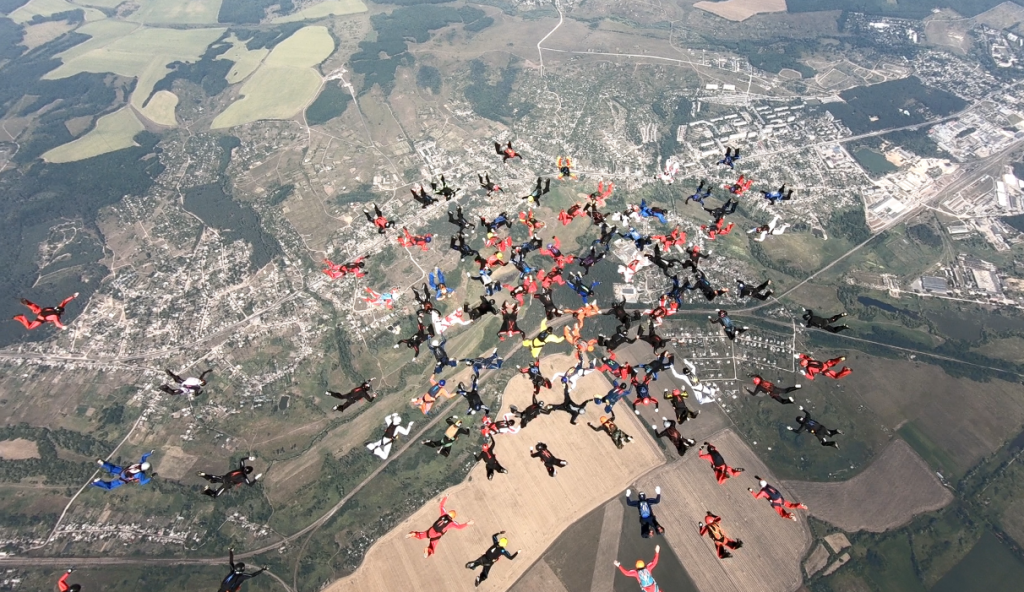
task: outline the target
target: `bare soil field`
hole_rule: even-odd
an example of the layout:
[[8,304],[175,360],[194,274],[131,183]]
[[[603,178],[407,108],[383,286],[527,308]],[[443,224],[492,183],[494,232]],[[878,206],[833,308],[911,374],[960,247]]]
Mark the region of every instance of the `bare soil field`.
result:
[[[183,478],[194,466],[198,457],[188,454],[179,446],[171,446],[163,450],[158,469],[162,478],[179,480]],[[212,468],[208,468],[204,470],[212,470]]]
[[974,22],[984,24],[997,29],[1005,29],[1009,30],[1014,25],[1024,22],[1024,7],[1010,1],[1006,1],[976,16],[972,19]]
[[40,458],[36,442],[21,438],[12,440],[8,440],[0,442],[0,459],[7,460],[22,460],[36,458]]
[[[896,438],[867,469],[848,481],[833,483],[790,481],[784,483],[785,487],[810,507],[812,515],[849,532],[859,531],[882,532],[905,524],[915,515],[945,507],[954,497],[939,481],[934,473],[906,442]],[[884,491],[884,504],[876,496]]]
[[[509,473],[487,481],[483,465],[473,468],[467,480],[444,493],[449,495],[448,508],[457,511],[459,521],[474,519],[477,523],[462,531],[452,531],[443,538],[434,557],[423,559],[423,541],[405,539],[406,532],[427,528],[437,517],[439,497],[429,500],[417,513],[380,539],[367,554],[363,564],[355,573],[329,586],[330,592],[400,589],[451,591],[474,589],[473,575],[463,564],[479,556],[491,543],[491,534],[506,529],[512,550],[523,549],[516,561],[502,560],[492,571],[488,585],[492,589],[506,589],[519,578],[567,526],[607,500],[618,495],[636,478],[665,462],[664,456],[650,438],[638,437],[645,430],[634,415],[622,413],[618,420],[624,430],[637,438],[623,450],[617,451],[606,434],[589,431],[582,420],[595,418],[592,410],[575,426],[568,425],[568,416],[560,412],[539,418],[520,434],[499,436],[496,454]],[[570,463],[553,478],[549,477],[538,459],[530,458],[528,448],[540,441],[546,442],[554,454]],[[512,404],[522,407],[528,404],[532,390],[526,378],[519,375],[509,382],[503,395],[503,409]],[[611,387],[602,375],[592,374],[582,378],[573,394],[576,400],[603,394]],[[540,366],[548,377],[572,364],[566,355],[545,357]],[[513,486],[521,495],[510,495]]]
[[743,21],[756,14],[780,12],[785,12],[787,8],[785,0],[728,0],[723,2],[713,2],[705,1],[694,3],[694,7],[717,15],[732,21]]
[[[767,468],[739,436],[726,428],[707,439],[717,447],[731,466],[744,468],[745,472],[721,485],[716,482],[710,465],[692,450],[680,462],[672,463],[639,479],[636,486],[649,492],[657,485],[662,487],[662,501],[656,508],[658,518],[666,530],[664,538],[674,551],[701,592],[738,591],[793,591],[800,587],[803,580],[801,564],[812,541],[803,510],[794,510],[798,521],[783,520],[773,511],[765,500],[754,499],[746,488],[758,488],[753,475],[758,475],[775,484],[790,501],[805,501],[794,491],[774,480]],[[708,510],[722,517],[724,529],[730,537],[744,541],[744,547],[733,552],[734,557],[726,561],[718,559],[710,539],[699,536],[697,523],[703,519]]]

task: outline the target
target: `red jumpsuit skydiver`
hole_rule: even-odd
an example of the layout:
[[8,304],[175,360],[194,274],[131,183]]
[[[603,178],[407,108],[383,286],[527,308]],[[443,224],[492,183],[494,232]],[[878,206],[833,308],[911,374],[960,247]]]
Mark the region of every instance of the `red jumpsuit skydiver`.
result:
[[699,452],[699,457],[709,461],[713,468],[717,480],[719,484],[723,484],[729,478],[737,475],[743,472],[744,468],[733,468],[727,465],[722,455],[718,452],[717,448],[705,441]]
[[835,379],[840,379],[852,373],[851,369],[845,366],[837,372],[832,368],[845,360],[845,357],[839,357],[822,362],[816,360],[805,354],[798,355],[800,365],[807,379],[813,380],[817,373]]
[[431,526],[427,531],[411,531],[405,538],[428,539],[429,543],[424,552],[424,557],[427,558],[434,554],[438,543],[440,539],[448,530],[452,528],[460,530],[474,523],[472,519],[462,525],[455,521],[456,512],[446,510],[445,505],[448,497],[446,496],[441,499],[440,506],[440,516]]
[[79,295],[77,292],[69,297],[64,299],[60,304],[55,307],[48,307],[42,308],[26,299],[21,299],[21,303],[30,309],[33,314],[38,315],[30,322],[24,314],[14,315],[13,319],[24,325],[26,329],[32,330],[40,326],[45,323],[51,323],[60,330],[64,330],[67,328],[61,322],[61,317],[64,312],[65,306]]

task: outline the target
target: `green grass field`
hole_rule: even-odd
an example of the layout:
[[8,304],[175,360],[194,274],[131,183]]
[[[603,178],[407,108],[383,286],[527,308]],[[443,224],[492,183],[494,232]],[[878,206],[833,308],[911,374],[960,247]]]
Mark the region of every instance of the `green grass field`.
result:
[[962,476],[963,472],[948,452],[936,446],[926,434],[913,422],[908,422],[898,430],[899,435],[927,462],[932,469],[942,472],[944,476],[954,482]]
[[226,40],[233,45],[229,50],[216,58],[233,61],[234,65],[228,73],[226,79],[229,84],[235,84],[243,81],[257,69],[265,57],[270,53],[269,49],[248,50],[246,44],[233,35]]
[[232,104],[215,119],[211,127],[216,130],[253,122],[262,119],[285,119],[295,116],[315,96],[321,84],[320,76],[314,70],[295,68],[262,66],[243,86],[241,90],[243,97]]
[[35,15],[45,16],[49,16],[56,13],[66,12],[81,9],[84,11],[86,21],[92,21],[101,20],[106,18],[104,14],[96,9],[79,6],[70,3],[64,0],[32,0],[20,8],[10,13],[9,18],[13,21],[20,24],[30,21]]
[[171,127],[176,125],[175,109],[178,103],[178,98],[173,92],[162,90],[154,94],[154,95],[145,108],[141,110],[142,114],[151,121],[160,125]]
[[334,41],[325,26],[310,26],[301,29],[275,47],[265,61],[265,65],[269,67],[279,67],[310,68],[315,67],[331,55],[335,48]]
[[126,107],[99,119],[94,129],[82,137],[44,153],[41,157],[48,162],[55,163],[72,162],[111,152],[136,145],[132,138],[144,128],[130,107]]
[[273,19],[275,24],[317,19],[333,15],[342,15],[359,13],[367,11],[367,7],[362,0],[326,0],[292,14]]
[[113,8],[125,2],[125,0],[77,0],[73,3],[83,6],[93,6],[103,8]]
[[134,0],[140,8],[126,19],[147,24],[217,24],[222,0]]

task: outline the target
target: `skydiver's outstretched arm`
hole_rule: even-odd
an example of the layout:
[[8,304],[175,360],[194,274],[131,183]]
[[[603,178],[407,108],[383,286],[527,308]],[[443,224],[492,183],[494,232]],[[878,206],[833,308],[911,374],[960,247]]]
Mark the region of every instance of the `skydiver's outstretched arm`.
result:
[[184,379],[174,373],[170,370],[169,369],[165,369],[166,374],[173,380],[177,383],[181,384],[182,383],[184,382]]

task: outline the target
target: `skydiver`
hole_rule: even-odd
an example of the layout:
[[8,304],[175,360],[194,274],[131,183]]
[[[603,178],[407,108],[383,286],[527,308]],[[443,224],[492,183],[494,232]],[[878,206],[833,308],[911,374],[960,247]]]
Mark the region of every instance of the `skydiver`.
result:
[[800,353],[796,356],[799,360],[799,364],[808,380],[813,380],[816,375],[820,374],[824,376],[838,380],[852,373],[851,369],[845,366],[838,372],[831,369],[846,360],[845,356],[832,359],[823,362],[816,360],[805,354]]
[[222,476],[211,475],[204,472],[197,473],[200,477],[213,484],[221,484],[220,489],[214,490],[208,486],[203,489],[203,494],[213,498],[216,498],[237,485],[245,484],[252,487],[262,476],[262,472],[251,479],[248,476],[253,472],[254,468],[245,464],[247,460],[252,461],[256,459],[253,455],[247,458],[243,457],[239,462],[238,468]]
[[421,185],[418,194],[414,189],[410,188],[410,191],[414,200],[421,204],[421,208],[424,209],[433,204],[438,202],[438,199],[426,193],[425,188]]
[[430,184],[434,193],[443,196],[448,201],[455,197],[457,192],[461,190],[457,188],[454,189],[449,186],[446,181],[443,174],[440,177],[440,185],[432,180]]
[[489,407],[485,406],[478,391],[478,376],[474,375],[469,389],[467,390],[461,381],[457,387],[456,392],[467,399],[469,407],[467,411],[467,415],[473,415],[478,411],[483,411],[483,415],[489,415],[490,411]]
[[742,196],[752,185],[753,181],[745,178],[742,174],[735,183],[731,184],[723,185],[724,190],[725,189],[735,196]]
[[711,252],[702,252],[700,246],[696,244],[694,244],[684,250],[688,256],[688,261],[682,263],[683,267],[688,267],[695,272],[698,270],[699,263],[701,259],[705,259],[710,257]]
[[434,271],[427,275],[430,288],[434,290],[435,294],[435,299],[440,300],[450,296],[454,296],[455,291],[447,287],[446,283],[446,279],[443,272],[439,267],[435,267]]
[[350,263],[340,264],[334,264],[329,258],[323,261],[328,265],[328,269],[321,270],[332,279],[337,279],[351,273],[357,278],[363,277],[367,274],[363,271],[365,265],[364,256],[361,256]]
[[557,283],[560,285],[566,285],[566,282],[562,276],[562,268],[556,265],[546,272],[540,268],[537,272],[537,278],[545,290],[549,290],[553,283]]
[[498,536],[505,534],[505,531],[501,531],[492,535],[493,544],[478,558],[465,564],[467,569],[475,570],[478,567],[483,567],[482,573],[475,578],[475,586],[479,586],[481,582],[485,581],[488,577],[491,568],[503,555],[513,561],[520,551],[510,554],[506,548],[508,542],[507,538]]
[[719,484],[724,484],[726,480],[743,472],[744,468],[734,468],[727,465],[723,457],[714,446],[707,442],[704,442],[700,449],[698,454],[700,458],[709,461],[714,471],[716,479]]
[[571,414],[570,424],[576,425],[579,416],[586,413],[586,406],[592,401],[587,399],[580,403],[576,403],[571,397],[570,392],[573,379],[566,376],[561,377],[563,384],[563,401],[555,405],[548,405],[548,411],[560,410]]
[[691,200],[703,206],[705,206],[704,200],[711,196],[711,188],[709,185],[705,190],[705,181],[701,180],[694,194],[688,196],[684,202],[684,205],[689,203]]
[[588,287],[585,283],[582,276],[577,272],[570,272],[570,279],[567,283],[582,299],[583,304],[589,304],[589,299],[595,296],[594,288],[601,283],[595,279]]
[[[651,317],[655,322],[655,326],[661,326],[665,317],[670,316],[676,313],[678,309],[678,303],[672,300],[668,294],[660,297],[657,305],[644,313]],[[676,279],[673,284],[677,284],[678,280]]]
[[609,228],[608,225],[602,222],[600,230],[601,236],[592,243],[594,245],[603,245],[606,253],[610,248],[610,243],[611,239],[618,235],[616,226]]
[[684,245],[686,241],[686,233],[681,231],[677,225],[668,235],[652,235],[651,238],[656,241],[660,242],[666,252],[670,251],[673,246]]
[[498,232],[503,225],[509,229],[513,227],[507,216],[507,212],[500,212],[490,223],[482,216],[480,217],[481,227],[493,232]]
[[[416,333],[410,337],[398,341],[394,347],[397,348],[403,344],[407,347],[414,350],[414,359],[418,358],[420,351],[419,346],[432,336],[434,332],[432,328],[428,328],[418,321]],[[332,394],[329,390],[326,394],[330,395]]]
[[572,263],[575,259],[575,255],[569,254],[564,254],[560,249],[561,244],[559,238],[556,236],[552,238],[552,242],[548,243],[545,247],[539,249],[538,253],[552,258],[557,266],[563,266]]
[[462,317],[468,316],[462,308],[456,310],[442,318],[436,310],[430,310],[431,322],[434,332],[443,334],[449,328],[454,325],[471,325],[472,319],[468,321]]
[[640,320],[643,317],[641,311],[635,310],[632,314],[628,314],[625,310],[626,301],[624,296],[621,302],[613,302],[612,307],[608,310],[600,314],[603,315],[613,315],[617,319],[619,323],[625,326],[627,330],[630,328],[632,322]]
[[834,315],[828,318],[821,317],[813,315],[813,310],[805,308],[802,317],[808,328],[819,328],[834,333],[838,333],[850,327],[845,324],[838,326],[831,326],[834,322],[849,315],[845,312]]
[[583,209],[583,205],[578,202],[575,203],[567,209],[561,209],[558,215],[558,220],[565,226],[569,225],[576,217],[581,217],[586,215]]
[[508,264],[504,260],[503,252],[497,251],[485,259],[478,255],[474,260],[478,265],[480,270],[486,269],[489,271],[496,265],[503,267]]
[[618,233],[620,237],[631,240],[638,251],[642,252],[646,246],[650,245],[653,241],[650,236],[641,235],[638,231],[631,227],[630,227],[626,233]]
[[[768,200],[771,205],[775,205],[780,201],[786,201],[790,200],[793,192],[791,188],[786,193],[786,187],[784,183],[779,189],[772,191],[766,191],[762,190],[761,192],[764,198]],[[781,230],[780,232],[777,234],[781,234]]]
[[527,199],[531,204],[539,206],[540,204],[540,198],[550,192],[550,179],[546,179],[546,184],[542,185],[542,181],[545,181],[540,177],[538,176],[535,187],[530,194],[521,197],[520,199]]
[[584,206],[583,210],[586,215],[591,218],[593,226],[603,225],[607,216],[598,210],[598,206],[593,202],[589,202]]
[[82,588],[80,584],[67,584],[67,580],[75,568],[72,567],[67,569],[63,576],[58,581],[58,588],[59,592],[81,592]]
[[717,312],[717,317],[708,317],[710,323],[715,323],[720,324],[723,328],[727,337],[732,341],[735,340],[736,336],[749,330],[749,327],[745,326],[740,327],[736,326],[725,310],[719,309]]
[[440,517],[425,531],[413,531],[407,534],[405,538],[428,539],[428,545],[424,551],[424,558],[428,558],[435,553],[438,542],[449,529],[461,530],[473,524],[473,519],[463,524],[456,522],[456,512],[453,510],[446,510],[445,506],[448,496],[441,498],[440,507]]
[[533,386],[533,396],[539,394],[541,388],[551,389],[552,385],[551,380],[543,376],[540,366],[540,360],[534,359],[532,363],[525,368],[517,367],[521,373],[527,375]]
[[659,244],[654,244],[654,255],[644,254],[650,262],[659,267],[666,277],[669,277],[669,271],[674,265],[678,264],[682,267],[682,262],[677,259],[671,258],[663,258],[660,246]]
[[656,334],[653,319],[650,319],[648,326],[648,330],[646,335],[644,335],[642,326],[638,329],[637,338],[646,342],[652,346],[654,353],[658,353],[658,350],[663,349],[669,342]]
[[457,216],[451,212],[451,210],[448,211],[448,221],[453,224],[459,227],[459,234],[461,234],[465,231],[474,229],[476,225],[466,220],[463,214],[462,207],[461,205],[457,205],[456,212],[457,212]]
[[460,253],[460,260],[469,257],[479,257],[480,253],[466,244],[465,237],[461,232],[457,235],[451,237],[450,244],[450,249],[455,250]]
[[429,245],[432,241],[433,234],[417,235],[410,234],[406,227],[402,228],[403,234],[397,238],[398,244],[403,247],[420,247],[422,251],[429,251]]
[[838,449],[839,447],[838,443],[828,438],[843,434],[842,430],[834,429],[829,429],[819,422],[811,417],[809,412],[802,405],[798,409],[805,414],[801,417],[796,417],[796,422],[800,425],[797,429],[787,425],[787,430],[799,433],[806,429],[809,433],[818,438],[822,446],[829,446]]
[[[674,367],[670,368],[673,375],[684,382],[689,391],[694,393],[695,397],[700,404],[707,403],[713,401],[717,395],[718,388],[706,382],[702,382],[696,375],[696,368],[689,360],[683,359],[685,365],[681,374],[676,371]],[[679,411],[677,406],[677,420]],[[697,416],[695,412],[691,417]],[[675,405],[677,399],[673,399]],[[680,423],[685,420],[679,419]],[[686,396],[685,391],[683,396]]]
[[729,147],[726,147],[726,151],[722,160],[718,161],[717,165],[725,165],[730,167],[730,169],[734,169],[734,165],[737,160],[741,159],[740,152],[740,148],[733,149]]
[[674,354],[664,350],[656,359],[644,364],[640,364],[636,367],[643,369],[646,374],[650,374],[654,380],[658,380],[658,375],[661,371],[672,368],[674,361]]
[[808,509],[807,506],[801,503],[796,503],[786,500],[776,488],[770,485],[762,478],[755,476],[758,481],[761,488],[757,493],[751,487],[747,490],[751,492],[755,499],[764,499],[768,500],[771,506],[782,518],[789,519],[796,521],[796,516],[786,510],[789,509]]
[[752,228],[746,232],[749,234],[757,233],[757,238],[753,239],[759,242],[763,242],[767,236],[772,235],[774,236],[783,234],[790,225],[787,223],[780,225],[778,225],[779,216],[775,216],[771,221],[763,225]]
[[546,444],[542,442],[538,442],[534,447],[530,447],[531,458],[539,458],[543,462],[550,477],[555,477],[557,473],[556,467],[564,467],[568,465],[567,461],[557,458],[551,453]]
[[510,411],[519,419],[522,430],[532,421],[538,418],[540,414],[549,415],[551,411],[542,400],[539,401],[534,393],[531,398],[531,404],[521,410],[515,405],[510,405]]
[[503,284],[493,279],[488,268],[485,267],[481,268],[476,276],[469,272],[466,273],[467,278],[481,282],[487,296],[491,296],[496,292],[500,292]]
[[614,423],[614,412],[611,417],[601,416],[599,420],[601,425],[595,427],[591,422],[587,422],[588,427],[595,431],[602,431],[607,433],[615,446],[619,449],[623,449],[625,443],[630,443],[633,439]]
[[473,374],[478,377],[481,369],[486,369],[488,370],[501,368],[504,360],[498,356],[497,348],[495,348],[491,355],[486,358],[482,357],[460,360],[465,364],[472,367]]
[[175,388],[167,385],[162,385],[158,388],[165,393],[173,395],[187,395],[190,397],[196,397],[200,395],[207,382],[205,378],[213,369],[208,369],[202,372],[199,377],[189,377],[184,379],[179,376],[168,369],[165,369],[165,373],[178,385]]
[[535,299],[540,300],[545,310],[546,320],[553,320],[562,314],[562,311],[555,306],[553,302],[553,295],[550,289],[546,289],[535,293],[531,296]]
[[503,192],[503,189],[498,185],[489,179],[489,174],[482,175],[478,175],[480,187],[486,191],[486,196],[489,197],[495,192]]
[[238,592],[245,581],[256,577],[268,569],[265,565],[255,572],[246,572],[246,565],[242,562],[235,562],[233,558],[233,547],[229,551],[229,563],[231,570],[229,574],[223,579],[218,592]]
[[592,245],[588,254],[579,259],[578,265],[584,268],[584,275],[589,275],[590,269],[604,258],[608,253],[603,251],[599,253],[596,249],[596,247]]
[[480,296],[481,303],[475,307],[470,307],[468,301],[463,305],[463,309],[469,316],[470,320],[476,320],[480,318],[485,314],[489,313],[496,316],[499,312],[494,306],[495,302],[493,299],[489,299],[484,296]]
[[[151,467],[148,459],[155,451],[151,451],[142,456],[139,463],[130,465],[126,467],[115,465],[102,459],[96,459],[96,463],[109,474],[115,477],[112,481],[105,481],[101,478],[97,478],[92,481],[92,485],[103,489],[110,490],[115,489],[126,484],[133,484],[144,485],[150,482],[151,478],[145,474]],[[157,476],[154,472],[153,476]]]
[[504,414],[502,419],[496,421],[491,419],[488,415],[484,415],[481,419],[481,436],[485,438],[491,437],[497,434],[515,434],[520,431],[520,427],[516,427],[515,414],[510,412]]
[[587,196],[588,204],[593,205],[594,208],[602,208],[606,206],[606,201],[611,195],[614,188],[614,184],[610,182],[607,187],[605,187],[603,181],[599,181],[596,191]]
[[68,328],[61,323],[61,318],[65,310],[66,305],[78,296],[78,291],[71,296],[63,300],[60,304],[55,307],[47,307],[43,308],[26,299],[22,298],[20,302],[27,307],[37,317],[30,322],[25,315],[21,314],[15,315],[12,319],[18,321],[28,330],[32,330],[46,323],[51,323],[60,330],[65,330]]
[[655,412],[659,411],[658,404],[656,398],[652,397],[649,389],[649,385],[653,377],[650,373],[645,373],[644,379],[639,379],[633,376],[632,384],[636,391],[636,397],[632,403],[633,412],[637,415],[641,414],[636,405],[640,404],[647,405],[653,403],[655,407]]
[[615,334],[610,339],[602,334],[599,334],[597,340],[598,345],[605,347],[608,351],[613,351],[620,346],[626,343],[632,344],[636,342],[637,338],[630,338],[628,334],[629,327],[625,325],[617,325]]
[[666,215],[669,213],[665,210],[655,206],[649,206],[643,198],[640,205],[641,206],[634,206],[635,210],[640,216],[642,218],[646,218],[653,217],[663,224],[667,223]]
[[729,538],[720,525],[722,519],[708,510],[703,524],[698,521],[699,533],[702,537],[706,534],[711,538],[715,546],[717,556],[721,559],[731,558],[732,554],[728,551],[741,548],[743,544],[741,540],[734,540]]
[[452,446],[456,442],[460,435],[470,433],[469,429],[463,426],[463,421],[456,416],[452,416],[445,419],[448,426],[440,440],[423,440],[422,444],[426,446],[439,449],[436,452],[446,457],[450,456]]
[[395,413],[385,417],[385,429],[380,439],[376,441],[366,443],[365,445],[372,453],[385,460],[389,457],[393,444],[397,441],[399,436],[405,436],[409,434],[414,423],[411,420],[406,427],[401,425],[402,420],[399,414]]
[[764,379],[758,375],[753,375],[752,378],[755,386],[755,390],[744,389],[752,396],[756,396],[761,393],[765,393],[775,400],[782,404],[792,404],[796,401],[792,396],[786,397],[781,396],[802,388],[800,384],[789,387],[780,387],[769,381]]
[[761,284],[751,289],[742,279],[737,278],[736,280],[738,287],[738,298],[750,297],[758,300],[765,301],[773,294],[772,290],[768,289],[772,282],[771,280],[766,280]]
[[599,398],[595,397],[593,401],[596,404],[604,404],[604,412],[614,415],[613,410],[614,406],[617,402],[630,394],[631,390],[628,382],[621,382],[613,380],[612,385],[612,389],[603,397]]
[[649,563],[645,564],[644,560],[637,560],[635,564],[636,569],[630,570],[624,569],[616,559],[613,563],[620,571],[624,576],[636,578],[640,585],[643,592],[660,592],[660,588],[651,573],[657,564],[660,551],[660,545],[656,545],[654,559]]
[[677,423],[676,421],[663,417],[663,424],[665,429],[659,432],[656,425],[652,425],[651,427],[657,437],[660,438],[667,437],[675,447],[679,456],[683,456],[689,448],[696,445],[696,441],[682,436],[676,427]]
[[510,159],[517,158],[522,159],[522,155],[513,149],[510,139],[503,148],[500,143],[494,142],[496,153],[503,158],[503,163]]
[[596,368],[601,372],[608,372],[617,379],[624,381],[628,380],[631,382],[633,377],[637,375],[636,371],[628,362],[618,363],[615,352],[609,352],[608,357],[601,358],[602,365]]
[[430,352],[435,356],[436,364],[433,373],[436,374],[440,373],[446,366],[451,367],[457,366],[457,361],[451,359],[445,350],[446,338],[442,336],[440,339],[434,338],[429,345]]
[[534,238],[538,231],[544,227],[545,223],[536,219],[532,207],[526,212],[519,212],[519,221],[526,226],[528,230],[528,235],[530,238]]
[[372,215],[368,210],[364,209],[363,211],[368,221],[376,227],[379,234],[385,234],[386,229],[395,227],[395,222],[387,219],[383,214],[378,206],[374,202],[373,206],[375,215]]
[[660,503],[661,493],[661,487],[656,485],[655,489],[656,497],[649,500],[644,492],[638,492],[638,498],[635,502],[631,498],[631,490],[627,489],[625,493],[627,506],[634,507],[638,509],[642,538],[650,538],[652,533],[662,535],[665,529],[661,526],[653,512],[652,506]]
[[552,378],[558,378],[560,382],[567,386],[569,391],[576,389],[578,379],[597,370],[594,360],[592,358],[586,366],[581,359],[572,367],[564,372],[556,373]]
[[425,416],[429,414],[434,403],[442,396],[447,399],[451,399],[456,395],[445,390],[446,380],[436,380],[435,375],[431,375],[430,380],[431,385],[425,394],[411,400],[411,405],[418,408]]
[[730,234],[734,227],[734,223],[725,224],[725,217],[718,217],[709,225],[701,225],[700,229],[706,232],[709,240],[716,240],[717,237]]
[[685,292],[695,289],[695,286],[691,284],[689,278],[685,284],[680,284],[678,275],[673,275],[669,278],[672,280],[672,287],[666,292],[664,296],[672,301],[677,308],[682,305],[682,297]]
[[[374,378],[370,378],[348,392],[344,394],[328,390],[325,394],[331,397],[344,401],[344,403],[331,408],[336,411],[342,412],[353,405],[361,399],[365,399],[369,403],[375,400],[376,396],[372,391],[370,383]],[[423,325],[420,325],[421,330]]]
[[492,480],[495,473],[507,474],[508,470],[504,468],[496,458],[494,451],[496,447],[496,441],[492,436],[488,435],[485,442],[482,446],[481,451],[474,456],[477,461],[483,460],[485,464],[486,475],[488,480]]
[[712,208],[705,207],[703,208],[713,219],[718,220],[735,213],[739,202],[730,198],[722,205],[718,207]]
[[679,171],[679,161],[672,159],[666,159],[663,173],[660,170],[655,176],[656,179],[660,179],[666,184],[673,184],[675,176]]
[[559,172],[558,178],[560,181],[568,178],[574,180],[578,179],[578,176],[572,172],[572,167],[573,165],[570,157],[557,156],[556,166]]
[[546,319],[541,321],[540,331],[536,337],[523,341],[523,346],[529,348],[533,358],[537,358],[546,344],[550,343],[560,343],[566,340],[560,336],[554,334],[554,329],[548,327]]

